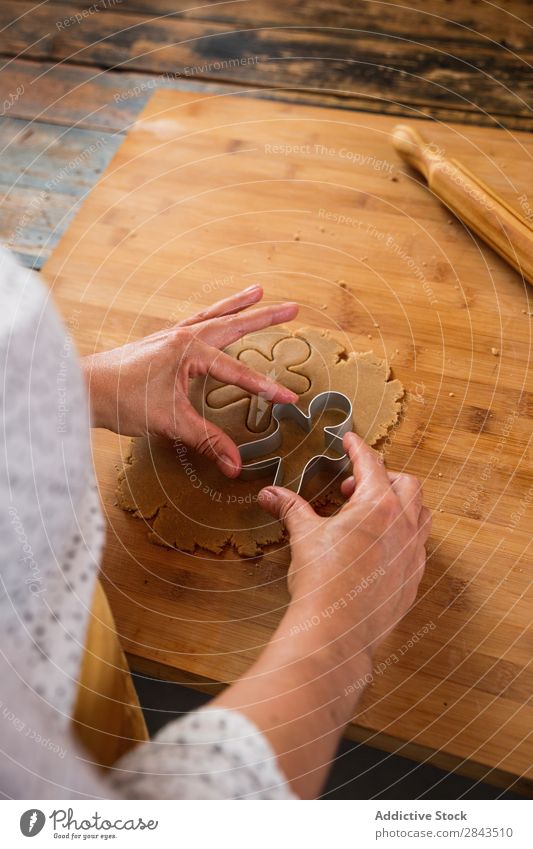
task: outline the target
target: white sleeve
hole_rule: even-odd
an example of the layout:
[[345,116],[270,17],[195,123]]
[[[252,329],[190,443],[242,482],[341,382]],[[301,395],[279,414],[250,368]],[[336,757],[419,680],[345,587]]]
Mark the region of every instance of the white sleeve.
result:
[[296,799],[277,763],[276,757],[267,740],[251,721],[237,711],[207,707],[193,712],[185,717],[169,723],[149,742],[136,747],[114,765],[112,773],[112,785],[117,795],[123,798],[224,799]]
[[77,693],[78,678],[99,559],[103,544],[104,528],[91,466],[87,396],[72,342],[50,302],[50,292],[30,270],[20,268],[8,252],[0,250],[0,401],[4,413],[3,430],[4,447],[0,455],[0,537],[3,543],[0,575],[0,796],[19,798],[72,798],[97,797],[201,799],[248,798],[293,798],[267,740],[242,714],[208,707],[167,725],[152,742],[142,744],[119,761],[107,776],[96,770],[72,732],[70,720]]

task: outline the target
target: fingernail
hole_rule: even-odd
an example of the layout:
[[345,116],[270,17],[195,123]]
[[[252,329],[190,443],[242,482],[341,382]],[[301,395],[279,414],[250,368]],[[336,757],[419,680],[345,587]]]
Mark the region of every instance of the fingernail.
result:
[[258,289],[259,288],[259,284],[256,283],[248,287],[244,290],[244,293],[248,293]]
[[278,392],[284,396],[284,397],[291,398],[291,400],[296,400],[299,396],[294,392],[286,387],[278,385],[276,388],[277,388]]
[[227,455],[222,454],[219,458],[219,463],[224,466],[224,470],[227,474],[229,472],[232,477],[239,475],[240,470],[239,466]]
[[259,494],[259,499],[267,501],[273,501],[276,496],[275,490],[269,487],[266,487],[261,490]]

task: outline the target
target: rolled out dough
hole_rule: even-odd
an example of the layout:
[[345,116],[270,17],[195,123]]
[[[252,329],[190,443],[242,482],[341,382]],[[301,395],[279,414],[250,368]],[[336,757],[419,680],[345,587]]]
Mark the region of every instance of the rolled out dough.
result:
[[[119,506],[150,522],[149,538],[154,543],[189,551],[201,548],[218,553],[230,544],[243,556],[257,556],[266,545],[283,540],[283,527],[260,508],[257,499],[260,489],[270,482],[268,477],[250,481],[226,479],[211,462],[180,443],[149,436],[132,440],[130,453],[119,477],[117,495]],[[344,392],[353,401],[354,429],[371,445],[375,445],[399,419],[404,391],[399,379],[390,380],[389,366],[373,354],[350,351],[326,331],[304,328],[292,333],[284,327],[248,335],[226,351],[259,371],[273,377],[300,394],[299,406],[306,411],[313,396],[327,389]],[[210,378],[191,381],[190,398],[197,410],[228,432],[238,444],[262,437],[273,430],[270,402],[255,398],[234,386],[221,386]],[[339,412],[329,411],[319,417],[308,435],[291,422],[284,422],[282,445],[277,453],[284,457],[284,484],[293,487],[303,467],[311,455],[324,452],[323,426],[339,422]],[[334,499],[333,490],[321,493],[321,499]]]

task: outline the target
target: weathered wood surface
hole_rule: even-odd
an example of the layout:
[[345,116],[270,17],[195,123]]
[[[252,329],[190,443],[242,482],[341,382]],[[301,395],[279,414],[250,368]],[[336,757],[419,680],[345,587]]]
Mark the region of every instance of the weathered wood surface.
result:
[[[183,0],[124,0],[120,3],[88,4],[83,0],[34,4],[24,0],[9,0],[0,5],[0,116],[20,119],[45,125],[38,134],[53,134],[50,124],[87,130],[110,133],[100,155],[85,159],[79,169],[79,197],[92,185],[118,143],[112,134],[127,132],[154,89],[203,90],[213,94],[241,92],[247,96],[331,106],[412,117],[431,116],[435,121],[504,126],[510,130],[529,129],[531,124],[528,88],[532,47],[530,38],[531,6],[524,0],[515,0],[501,8],[493,4],[438,0],[410,8],[401,3],[374,3],[339,0],[333,5],[321,2],[251,0],[193,7]],[[52,158],[37,149],[30,133],[11,142],[23,150],[2,149],[0,239],[14,248],[24,262],[39,269],[73,212],[72,199],[58,186],[43,212],[29,208],[39,201],[19,180],[19,158],[31,153],[38,170],[49,165],[51,176],[70,162],[69,140],[60,137]]]
[[[263,281],[269,298],[290,297],[302,302],[302,323],[326,326],[347,335],[354,348],[386,355],[410,394],[406,415],[388,450],[389,467],[413,472],[423,479],[427,503],[435,513],[429,564],[416,605],[379,651],[379,666],[354,720],[353,734],[366,742],[530,792],[532,708],[531,561],[531,321],[526,284],[484,245],[478,244],[401,163],[390,145],[392,118],[290,105],[216,98],[160,92],[150,103],[60,243],[46,269],[65,319],[81,306],[83,317],[75,334],[82,353],[142,335],[256,279]],[[99,432],[94,441],[95,462],[110,530],[102,572],[121,636],[137,668],[209,688],[234,680],[249,665],[275,626],[286,602],[286,552],[274,552],[255,562],[159,550],[147,542],[145,524],[115,507],[116,471],[128,442]],[[421,131],[489,183],[512,205],[528,192],[531,139],[501,131],[460,126],[438,127],[427,122]],[[310,145],[308,150],[272,150],[272,144]]]
[[388,4],[386,16],[378,3],[337,4],[333,13],[325,3],[298,4],[255,2],[219,5],[184,15],[168,14],[165,3],[160,17],[149,3],[109,5],[77,22],[68,21],[75,6],[55,1],[39,5],[23,0],[0,7],[0,51],[8,57],[23,52],[24,58],[58,61],[131,71],[136,70],[247,85],[329,93],[339,97],[364,97],[382,110],[386,105],[411,115],[431,115],[431,109],[445,106],[476,117],[479,123],[505,122],[505,115],[530,119],[529,109],[531,44],[526,23],[519,19],[520,12],[527,16],[526,3],[517,3],[516,14],[481,3],[477,15],[460,2],[426,4],[423,10]]
[[[529,130],[533,123],[530,116],[517,113],[502,116],[463,110],[461,106],[445,102],[427,109],[416,109],[398,100],[387,101],[368,97],[362,92],[337,92],[319,88],[297,90],[287,86],[264,87],[259,84],[240,85],[236,82],[212,82],[186,77],[173,77],[147,72],[118,71],[73,64],[15,59],[0,73],[7,96],[16,99],[0,111],[0,117],[6,114],[16,117],[95,129],[106,129],[125,133],[153,92],[161,88],[187,91],[200,90],[215,94],[225,92],[229,94],[239,93],[257,99],[269,99],[352,110],[356,109],[377,113],[411,117],[430,116],[437,122],[460,122],[469,124],[494,126],[501,124],[510,130]],[[17,97],[16,93],[20,86],[24,87],[23,95]]]
[[121,142],[122,137],[112,133],[99,133],[82,129],[57,126],[40,121],[29,122],[5,116],[0,122],[0,158],[2,165],[0,172],[0,241],[15,251],[26,264],[36,268],[40,268],[77,210],[79,202],[85,197]]

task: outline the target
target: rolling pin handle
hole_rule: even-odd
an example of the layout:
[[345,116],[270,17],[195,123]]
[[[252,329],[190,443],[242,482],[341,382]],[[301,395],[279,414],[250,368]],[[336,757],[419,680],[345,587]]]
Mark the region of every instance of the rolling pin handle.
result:
[[428,144],[418,131],[400,123],[393,128],[392,139],[394,148],[409,165],[423,174],[430,188],[437,197],[473,231],[501,256],[529,282],[533,284],[533,228],[529,220],[522,216],[494,191],[454,159],[446,158],[443,150],[432,144]]
[[442,157],[440,152],[427,143],[420,133],[411,127],[401,124],[394,126],[392,138],[394,148],[410,166],[422,173],[427,181],[429,178],[431,164],[437,161],[440,161]]

